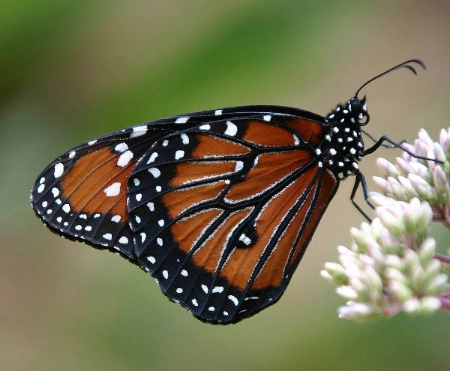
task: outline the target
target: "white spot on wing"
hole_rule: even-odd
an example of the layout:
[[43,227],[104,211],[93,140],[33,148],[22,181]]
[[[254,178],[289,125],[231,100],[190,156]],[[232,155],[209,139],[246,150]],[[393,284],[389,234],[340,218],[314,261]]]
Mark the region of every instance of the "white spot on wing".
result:
[[232,295],[228,295],[228,299],[229,299],[233,302],[236,307],[239,303],[238,299],[234,296]]
[[263,118],[263,120],[269,122],[270,121],[272,116],[270,115],[264,115]]
[[56,163],[54,169],[54,176],[55,178],[59,178],[63,173],[64,171],[64,167],[62,163]]
[[119,195],[120,191],[121,183],[117,182],[115,182],[108,187],[104,189],[104,193],[105,193],[107,197],[114,197],[118,195]]
[[175,121],[175,123],[179,124],[184,123],[186,123],[188,121],[189,117],[188,116],[184,116],[182,117],[178,117]]
[[120,238],[118,242],[121,244],[127,244],[129,240],[128,239],[127,237],[124,236],[120,237]]
[[245,164],[241,161],[237,161],[236,164],[235,168],[235,172],[237,172],[243,169],[244,165]]
[[210,130],[210,126],[209,124],[205,124],[203,125],[202,125],[198,128],[201,130]]
[[153,152],[150,157],[147,163],[148,164],[154,162],[157,157],[158,157],[158,153],[157,152]]
[[236,135],[238,130],[236,125],[232,122],[230,121],[228,121],[226,122],[227,128],[224,133],[225,135],[234,136]]
[[60,193],[59,189],[55,187],[51,189],[51,191],[54,197],[56,198]]
[[161,174],[161,172],[158,168],[152,167],[154,168],[150,168],[149,167],[148,172],[153,175],[154,178],[158,178]]
[[182,143],[186,145],[187,144],[189,144],[189,138],[187,134],[186,133],[182,133],[181,136]]
[[146,134],[146,133],[148,129],[146,125],[142,125],[144,126],[140,126],[134,127],[132,128],[133,132],[130,134],[130,138],[133,138],[141,136]]
[[125,143],[124,142],[117,144],[115,147],[115,151],[118,152],[122,153],[126,151],[127,149],[128,151],[128,145]]
[[183,158],[185,153],[183,150],[177,150],[175,154],[175,159],[178,159],[176,160]]
[[117,165],[121,167],[123,167],[127,166],[133,157],[133,152],[132,152],[128,150],[121,154],[117,162]]
[[111,233],[107,233],[103,235],[103,238],[106,240],[112,240],[112,235]]
[[217,109],[219,110],[215,110],[214,114],[217,116],[218,116],[222,115],[223,111],[222,109]]

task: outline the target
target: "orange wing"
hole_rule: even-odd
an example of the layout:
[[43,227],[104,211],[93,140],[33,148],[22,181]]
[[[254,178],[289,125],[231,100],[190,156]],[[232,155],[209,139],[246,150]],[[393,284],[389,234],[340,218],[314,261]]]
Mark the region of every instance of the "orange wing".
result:
[[155,277],[166,295],[172,300],[178,302],[203,321],[214,323],[233,323],[252,315],[275,302],[280,298],[301,258],[322,215],[337,189],[338,181],[332,173],[320,166],[315,147],[323,137],[324,128],[315,120],[263,115],[256,118],[217,121],[166,136],[156,143],[133,170],[130,183],[128,208],[131,227],[136,237],[135,246],[138,263]]
[[329,169],[324,167],[317,152],[329,128],[322,117],[303,111],[284,107],[266,106],[253,106],[201,112],[159,120],[106,135],[76,147],[59,157],[43,171],[33,188],[31,198],[35,212],[51,230],[68,238],[85,242],[95,247],[118,253],[139,266],[156,278],[166,296],[185,307],[201,320],[212,323],[234,323],[254,314],[277,301],[281,296],[302,256],[323,213],[340,183]]

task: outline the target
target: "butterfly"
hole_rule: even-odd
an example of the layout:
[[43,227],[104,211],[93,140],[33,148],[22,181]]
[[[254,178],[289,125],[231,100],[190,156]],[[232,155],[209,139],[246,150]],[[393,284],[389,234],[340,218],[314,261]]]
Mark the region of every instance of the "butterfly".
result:
[[[172,301],[180,304],[201,321],[214,324],[236,323],[255,314],[277,302],[283,294],[307,247],[319,222],[342,181],[350,176],[355,176],[355,184],[351,197],[352,202],[362,211],[353,199],[360,184],[367,201],[366,183],[357,163],[386,142],[401,147],[384,135],[377,141],[362,129],[370,121],[365,98],[358,98],[359,91],[370,82],[394,70],[406,68],[417,74],[413,65],[426,66],[419,60],[413,59],[393,67],[363,84],[351,99],[335,108],[325,117],[299,109],[272,105],[234,107],[179,115],[157,120],[104,135],[80,145],[58,157],[39,175],[31,193],[31,203],[36,214],[52,231],[64,237],[119,254],[154,277],[165,295]],[[367,134],[376,143],[365,150],[362,134]]]

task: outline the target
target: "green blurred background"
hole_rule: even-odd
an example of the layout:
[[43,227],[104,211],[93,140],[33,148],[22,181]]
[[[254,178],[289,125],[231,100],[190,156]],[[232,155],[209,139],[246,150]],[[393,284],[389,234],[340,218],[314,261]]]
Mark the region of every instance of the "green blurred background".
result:
[[[277,305],[235,326],[220,327],[203,324],[179,307],[167,301],[151,278],[119,257],[53,236],[35,217],[29,205],[29,190],[42,169],[65,150],[96,136],[145,121],[185,112],[247,104],[279,104],[303,108],[324,115],[337,103],[347,100],[365,80],[408,58],[423,58],[428,68],[416,77],[406,71],[396,72],[365,88],[372,120],[368,130],[375,136],[386,134],[395,139],[413,140],[422,126],[437,138],[440,127],[449,127],[450,99],[450,1],[258,1],[254,0],[200,1],[153,0],[109,1],[3,0],[0,13],[0,233],[0,368],[7,370],[116,370],[123,369],[268,370],[311,369],[360,370],[443,370],[450,365],[449,314],[440,313],[428,318],[411,318],[402,314],[389,320],[360,324],[337,319],[336,308],[344,302],[319,275],[324,262],[337,260],[336,245],[350,245],[349,229],[364,220],[348,201],[353,181],[344,182],[322,222],[286,294]],[[374,166],[376,156],[369,156],[361,166],[368,179],[379,173]],[[400,151],[383,149],[378,154],[393,160]],[[447,232],[437,229],[444,246],[449,244]]]

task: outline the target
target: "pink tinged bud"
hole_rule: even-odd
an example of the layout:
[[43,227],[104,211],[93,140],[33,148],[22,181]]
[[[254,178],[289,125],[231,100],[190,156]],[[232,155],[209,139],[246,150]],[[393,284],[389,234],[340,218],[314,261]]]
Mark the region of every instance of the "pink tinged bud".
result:
[[424,129],[420,129],[419,133],[418,137],[419,136],[420,141],[424,143],[429,147],[433,147],[434,142],[433,141],[430,137],[426,130]]
[[421,263],[418,264],[410,268],[411,272],[410,273],[410,281],[411,281],[410,285],[416,294],[422,295],[425,292],[427,284],[426,286],[425,272],[422,266],[418,265]]
[[398,300],[402,302],[409,300],[413,297],[413,293],[411,289],[404,283],[400,281],[394,280],[393,280],[389,282],[388,287],[389,285],[389,290],[397,299]]
[[[387,255],[386,258],[386,263],[389,268],[386,269],[386,274],[391,274],[390,271],[392,269],[396,270],[399,272],[404,269],[404,264],[402,260],[399,256],[395,255]],[[392,274],[397,274],[394,272],[392,272]],[[388,278],[390,277],[389,275]]]
[[394,176],[398,176],[399,174],[397,168],[392,163],[387,160],[383,158],[378,158],[377,161],[377,165],[381,171],[389,175]]
[[375,306],[371,304],[365,303],[360,303],[349,301],[345,307],[340,307],[338,311],[339,315],[339,318],[346,319],[365,319],[378,316],[380,315],[380,309]]
[[356,254],[352,251],[346,247],[339,245],[337,249],[340,256],[345,256],[356,257]]
[[414,234],[420,237],[424,237],[427,235],[429,226],[431,222],[432,214],[432,210],[430,206],[425,202],[421,203],[419,199],[413,198],[410,203],[405,205],[404,212],[404,217],[405,231],[410,234]]
[[[409,152],[415,153],[416,148],[415,145],[416,144],[403,143],[401,147],[406,150],[411,151]],[[408,157],[409,155],[405,152],[403,153],[407,155]]]
[[327,280],[331,282],[334,282],[333,276],[327,271],[325,270],[321,270],[320,273],[321,276]]
[[440,133],[440,143],[444,151],[447,155],[450,153],[450,129],[447,131],[443,129],[442,129]]
[[383,262],[385,257],[379,244],[374,244],[370,243],[372,244],[368,244],[367,254],[368,252],[368,254],[374,262],[370,264],[375,266],[375,262],[379,264]]
[[411,198],[416,196],[417,194],[407,178],[399,175],[398,180],[394,178],[389,178],[388,180],[391,186],[393,195],[397,200],[404,201],[409,201]]
[[421,311],[421,305],[420,300],[416,298],[412,298],[412,299],[405,301],[405,303],[403,305],[404,310],[409,313],[417,313]]
[[410,164],[410,168],[412,173],[417,175],[424,179],[428,182],[430,183],[432,177],[431,172],[428,167],[418,162],[411,162]]
[[336,289],[336,293],[345,299],[350,300],[354,300],[358,298],[358,293],[350,286],[341,286],[337,288]]
[[409,177],[410,183],[419,196],[425,200],[433,200],[435,197],[435,193],[433,187],[428,184],[423,178],[414,174],[410,174]]
[[438,294],[443,293],[447,290],[449,289],[448,284],[448,278],[446,274],[445,273],[441,273],[434,277],[433,280],[429,283],[428,288],[427,294],[435,295]]
[[410,167],[410,163],[413,161],[408,161],[400,157],[397,157],[396,162],[397,166],[401,173],[401,174],[398,175],[402,175],[407,176],[412,170]]
[[436,167],[433,173],[434,187],[436,192],[437,198],[437,202],[441,205],[445,204],[449,201],[450,195],[450,189],[449,180],[447,176],[441,166],[436,166]]
[[392,194],[393,194],[392,189],[392,188],[389,182],[383,178],[375,176],[374,175],[373,179],[376,185],[385,195]]
[[434,159],[437,160],[444,162],[447,161],[446,155],[443,148],[437,143],[434,143]]
[[367,281],[372,291],[382,292],[383,288],[383,282],[380,276],[376,270],[371,266],[367,266],[365,270]]
[[346,274],[346,272],[343,266],[337,263],[326,262],[324,266],[325,269],[320,272],[321,275],[326,279],[337,285],[346,285],[348,284],[348,280]]
[[405,264],[402,262],[400,257],[400,268],[395,268],[391,266],[390,265],[387,269],[386,267],[385,274],[386,278],[390,281],[393,281],[400,282],[406,285],[408,281],[408,280],[404,273],[401,271],[405,269]]
[[389,232],[395,236],[399,236],[404,230],[403,222],[401,216],[398,215],[398,210],[394,207],[380,207],[377,209],[377,213],[380,219],[383,224],[389,231]]
[[[376,206],[386,206],[391,205],[396,202],[396,201],[391,198],[376,192],[370,192],[370,201]],[[391,189],[390,183],[384,179],[378,177],[374,177],[374,182],[377,183],[379,182],[382,187],[379,188],[381,188],[385,186]]]
[[420,141],[416,141],[416,149],[415,154],[418,156],[425,157],[429,158],[428,157],[432,158],[433,154],[432,147],[429,147],[424,143]]
[[354,228],[351,229],[351,234],[353,238],[354,242],[356,246],[356,249],[353,249],[359,253],[363,253],[366,252],[367,248],[367,243],[368,239],[372,238],[370,232],[370,231],[361,230]]
[[[441,268],[440,264],[437,260],[434,260],[425,266],[423,274],[421,278],[421,293],[431,295],[437,294],[441,293],[439,285],[441,283],[441,279],[439,273]],[[443,274],[445,277],[447,275]],[[436,283],[438,284],[436,287]]]
[[434,258],[436,250],[436,242],[434,238],[428,237],[421,244],[419,248],[419,256],[421,260],[421,261],[428,262],[430,261]]

